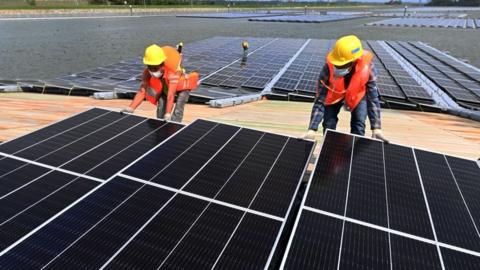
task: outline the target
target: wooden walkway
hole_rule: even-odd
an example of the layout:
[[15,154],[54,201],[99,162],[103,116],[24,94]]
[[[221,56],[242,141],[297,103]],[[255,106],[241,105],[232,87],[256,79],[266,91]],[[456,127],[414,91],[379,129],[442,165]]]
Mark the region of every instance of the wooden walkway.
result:
[[[395,110],[382,110],[383,132],[392,142],[429,150],[477,160],[480,156],[480,123],[466,119],[444,114],[427,113]],[[87,97],[71,97],[59,95],[47,95],[24,93],[0,94],[1,109],[0,114],[0,141],[5,141],[35,130],[73,114],[94,107],[99,107],[118,110],[128,105],[131,100],[97,100]],[[306,130],[308,125],[311,107],[310,103],[276,101],[262,101],[254,103],[221,109],[210,108],[204,105],[187,104],[184,122],[189,123],[198,118],[209,119],[232,124],[295,136],[301,136]],[[155,117],[155,107],[145,101],[135,113],[142,116]],[[348,132],[350,116],[348,112],[341,112],[338,130]],[[321,139],[321,132],[316,136]],[[366,134],[370,136],[370,130]]]

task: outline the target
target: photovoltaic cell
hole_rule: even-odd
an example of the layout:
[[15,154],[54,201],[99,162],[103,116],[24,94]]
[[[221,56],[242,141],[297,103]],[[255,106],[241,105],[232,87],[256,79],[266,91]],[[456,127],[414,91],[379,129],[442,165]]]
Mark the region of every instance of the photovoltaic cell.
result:
[[0,144],[0,151],[8,154],[12,154],[35,144],[41,141],[65,132],[67,130],[101,116],[105,114],[109,113],[109,111],[95,108],[82,113],[71,117],[59,122],[55,123],[51,125],[46,128],[36,131],[11,141]]
[[[213,266],[218,256],[221,252],[242,216],[241,211],[223,206],[210,204],[205,211],[191,228],[189,233],[183,238],[179,244],[161,265],[161,267],[172,268],[176,267],[180,268],[188,268],[194,265],[197,267],[207,269]],[[190,255],[195,254],[195,256]]]
[[[36,179],[49,171],[49,169],[26,163],[23,164],[0,176],[0,196],[3,196],[20,187]],[[12,159],[7,158],[1,161],[13,162]]]
[[[0,157],[4,181],[4,191],[1,219],[2,249],[0,268],[64,268],[75,264],[82,268],[167,267],[188,267],[192,265],[211,268],[257,269],[277,265],[271,258],[282,253],[280,242],[284,227],[314,146],[313,142],[202,120],[198,120],[181,130],[181,125],[106,111],[88,123],[66,129],[31,146],[38,148],[37,163],[17,162],[18,156]],[[21,178],[9,182],[6,178],[13,175]],[[54,153],[59,159],[47,160]],[[85,175],[102,176],[98,180]],[[46,148],[39,147],[46,142]]]
[[328,131],[294,225],[280,269],[473,269],[477,266],[480,255],[477,249],[480,239],[476,230],[476,212],[479,170],[476,162],[407,147],[340,133]]
[[429,218],[428,213],[421,187],[421,184],[416,167],[413,151],[409,148],[404,147],[392,144],[384,144],[385,166],[386,181],[387,185],[388,207],[390,228],[405,232],[430,239],[433,239],[432,227]]
[[357,268],[372,269],[388,269],[390,265],[389,247],[388,234],[382,231],[375,230],[371,228],[348,222],[346,222],[344,228],[340,262],[339,269],[353,269]]
[[252,203],[251,208],[258,211],[271,214],[277,216],[285,216],[298,185],[298,182],[291,179],[301,179],[304,172],[304,164],[308,163],[313,143],[308,141],[301,140],[289,139],[274,165],[262,185]]
[[248,156],[253,148],[263,136],[262,132],[246,129],[242,129],[222,151],[196,176],[194,180],[189,183],[185,188],[186,191],[212,198],[217,194],[220,189],[224,186],[231,176]]
[[[150,153],[139,162],[137,162],[127,169],[124,174],[147,180],[151,179],[179,155],[186,150],[206,132],[214,128],[216,124],[212,122],[204,121],[198,121],[189,126],[189,130],[182,130],[179,135],[170,140],[168,144],[163,144]],[[149,170],[145,170],[145,168],[150,168]]]
[[315,170],[311,183],[310,189],[306,199],[305,205],[337,214],[343,215],[345,210],[345,204],[347,192],[352,152],[353,138],[344,134],[331,132],[325,137],[322,149],[322,151],[318,159],[318,166]]
[[91,149],[105,142],[107,143],[108,140],[144,121],[144,118],[133,116],[125,116],[118,120],[108,124],[94,132],[78,139],[53,152],[36,159],[38,160],[38,162],[44,163],[53,166],[59,166],[73,159]]
[[[143,180],[148,180],[159,184],[176,188],[180,188],[185,185],[190,178],[214,155],[217,150],[229,140],[239,129],[238,127],[228,126],[216,126],[202,138],[201,138],[191,146],[187,152],[178,157],[170,164],[152,178]],[[158,155],[163,155],[163,152],[157,152]],[[188,163],[188,167],[184,166]]]
[[136,190],[142,185],[136,182],[119,179],[118,181],[111,181],[102,186],[79,203],[74,206],[27,239],[16,246],[6,254],[0,257],[0,266],[3,268],[41,268],[76,240],[80,236],[97,223],[120,203],[126,199]]
[[235,233],[218,259],[214,268],[215,269],[236,269],[240,270],[247,269],[257,269],[265,265],[269,255],[276,239],[276,236],[280,231],[281,222],[274,220],[261,217],[251,214],[246,214],[238,226]]
[[387,227],[387,210],[384,172],[383,155],[383,145],[379,142],[357,137],[354,144],[349,184],[347,215],[348,217]]
[[[6,197],[2,198],[2,215],[0,235],[1,235],[0,247],[1,251],[29,233],[34,229],[95,187],[99,183],[87,179],[79,178],[59,172],[52,172],[38,180],[38,183],[29,185],[13,193]],[[4,264],[1,257],[0,259],[0,265]],[[18,267],[19,265],[12,264]]]
[[7,174],[16,169],[25,165],[26,165],[26,163],[18,160],[0,156],[0,177],[2,177],[2,178]]
[[296,240],[292,245],[284,269],[337,269],[338,259],[340,248],[342,232],[342,221],[334,218],[317,214],[310,211],[303,211],[297,229]]
[[466,204],[470,208],[470,213],[473,219],[475,224],[480,224],[480,199],[478,195],[480,191],[480,182],[478,181],[480,173],[480,168],[475,161],[467,160],[448,156],[450,157],[446,157],[448,165],[452,172],[456,183],[459,189]]
[[[151,119],[148,119],[131,129],[111,138],[109,142],[102,145],[69,161],[61,168],[80,173],[87,174],[103,179],[108,178],[133,161],[143,153],[145,153],[156,145],[176,132],[182,126],[177,124]],[[96,173],[94,172],[101,172],[101,175]]]
[[57,136],[51,137],[29,148],[15,153],[15,155],[24,158],[32,160],[36,160],[40,158],[50,154],[69,145],[78,140],[108,125],[116,122],[125,117],[125,116],[118,113],[109,112],[89,122],[78,126],[74,128],[62,133]]
[[287,138],[281,136],[270,134],[266,134],[261,140],[233,177],[229,181],[218,195],[218,199],[230,203],[246,207],[254,197],[257,191],[265,178],[267,177],[271,167],[287,142]]
[[390,234],[392,262],[392,269],[398,270],[421,269],[442,269],[441,264],[436,246],[393,234]]
[[441,250],[443,261],[444,261],[445,269],[450,270],[456,269],[473,270],[477,269],[480,264],[480,257],[475,256],[460,252],[452,250],[446,248],[442,248]]
[[440,241],[457,246],[476,251],[480,251],[480,239],[476,231],[475,225],[470,217],[469,211],[467,209],[453,177],[449,169],[444,156],[420,150],[415,150],[415,153],[426,194],[429,204],[438,239]]
[[134,233],[173,195],[172,192],[155,188],[151,186],[142,186],[133,193],[103,219],[88,230],[70,246],[65,249],[46,265],[50,268],[65,268],[72,265],[82,266],[82,268],[99,269],[123,244]]

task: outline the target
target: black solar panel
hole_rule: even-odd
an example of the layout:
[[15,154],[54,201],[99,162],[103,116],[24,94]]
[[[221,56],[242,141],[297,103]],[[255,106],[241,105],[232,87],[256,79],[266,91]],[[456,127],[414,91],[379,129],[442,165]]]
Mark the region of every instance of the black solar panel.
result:
[[[4,202],[2,206],[0,268],[65,268],[74,265],[84,268],[188,268],[194,265],[199,268],[257,269],[275,265],[277,261],[272,261],[273,254],[278,251],[279,241],[314,147],[313,142],[199,119],[185,128],[180,125],[97,109],[93,109],[46,128],[56,135],[47,138],[45,130],[36,132],[42,140],[31,144],[31,149],[35,148],[37,162],[15,156],[26,152],[24,148],[15,148],[15,140],[2,145],[14,155],[0,152],[0,177]],[[104,162],[112,162],[114,170],[107,170],[104,180],[84,173]],[[33,133],[19,139],[36,141]],[[88,122],[82,115],[97,116]],[[52,150],[56,153],[56,159],[48,159]],[[84,145],[81,153],[76,143]]]
[[[476,91],[476,87],[462,85],[458,80],[458,76],[467,79],[465,75],[456,70],[452,67],[436,59],[408,42],[388,42],[389,45],[415,66],[437,85],[440,88],[457,101],[467,102],[473,104],[480,104],[480,91]],[[478,83],[472,80],[471,83]]]
[[[391,97],[405,99],[405,97],[419,99],[423,101],[433,102],[432,98],[428,93],[416,80],[411,77],[385,48],[377,41],[368,41],[368,44],[376,55],[385,68],[384,72],[379,73],[382,75],[378,78],[379,86],[378,88],[381,95],[387,97]],[[384,73],[388,77],[382,77]],[[380,64],[375,67],[382,67]],[[387,84],[391,86],[385,86],[384,84]]]
[[321,152],[309,182],[280,269],[475,269],[480,259],[480,237],[477,230],[478,214],[477,192],[480,187],[480,168],[476,162],[412,148],[340,133],[328,130],[324,141]]

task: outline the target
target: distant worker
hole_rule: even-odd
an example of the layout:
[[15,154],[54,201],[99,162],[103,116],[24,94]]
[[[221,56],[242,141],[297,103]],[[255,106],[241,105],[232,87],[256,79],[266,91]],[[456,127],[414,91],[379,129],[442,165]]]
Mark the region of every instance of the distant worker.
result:
[[320,123],[323,119],[323,130],[330,129],[335,130],[338,122],[338,113],[344,104],[351,113],[351,122],[350,120],[351,133],[359,135],[365,135],[365,121],[368,114],[372,131],[372,137],[387,142],[381,131],[381,121],[379,95],[376,83],[376,70],[372,61],[373,57],[373,53],[363,50],[361,42],[355,35],[348,35],[337,40],[332,51],[327,56],[326,63],[320,73],[316,96],[313,107],[308,131],[304,138],[313,139]]
[[[157,118],[179,122],[183,121],[184,107],[189,98],[189,92],[198,86],[199,74],[195,72],[186,75],[184,71],[181,67],[181,55],[178,50],[172,47],[168,46],[161,47],[155,44],[146,48],[143,62],[146,66],[142,78],[140,88],[134,98],[130,105],[120,112],[133,113],[138,106],[146,99],[153,104],[157,106]],[[176,102],[174,108],[175,96]]]

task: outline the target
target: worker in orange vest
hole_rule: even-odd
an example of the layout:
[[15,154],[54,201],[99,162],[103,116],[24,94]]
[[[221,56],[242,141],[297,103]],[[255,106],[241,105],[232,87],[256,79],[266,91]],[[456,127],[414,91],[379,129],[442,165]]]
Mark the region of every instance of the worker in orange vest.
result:
[[352,134],[365,135],[365,121],[368,114],[372,131],[372,137],[383,141],[388,142],[381,132],[381,121],[379,95],[376,83],[376,70],[372,62],[373,54],[363,49],[361,42],[355,35],[348,35],[337,40],[332,51],[327,56],[326,63],[323,68],[319,78],[316,96],[312,110],[310,123],[308,132],[303,137],[313,139],[320,123],[323,119],[323,126],[324,132],[328,129],[335,130],[338,122],[338,114],[342,106],[346,106],[351,113],[351,118],[350,125]]
[[[184,107],[189,98],[189,92],[198,86],[199,74],[195,72],[186,75],[181,67],[181,55],[175,48],[168,46],[161,47],[155,44],[146,48],[143,62],[146,66],[142,78],[141,86],[130,105],[120,112],[133,113],[136,108],[146,99],[151,103],[157,106],[157,118],[164,119],[168,121],[182,122],[184,111]],[[174,107],[175,96],[176,97],[175,108]]]

